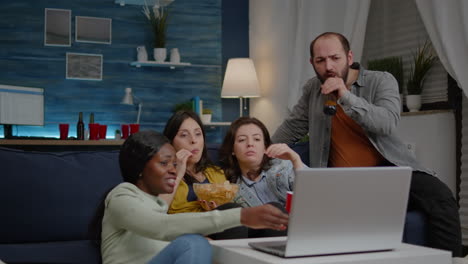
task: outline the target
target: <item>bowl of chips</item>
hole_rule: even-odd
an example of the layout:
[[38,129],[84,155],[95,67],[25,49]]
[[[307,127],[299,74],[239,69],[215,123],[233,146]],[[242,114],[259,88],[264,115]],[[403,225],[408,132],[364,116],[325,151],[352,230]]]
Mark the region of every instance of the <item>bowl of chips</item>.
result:
[[214,201],[217,206],[227,203],[233,200],[233,199],[237,193],[239,188],[239,184],[233,184],[228,181],[223,182],[225,183],[194,183],[193,186],[194,191],[197,196],[199,200],[204,200],[208,202]]

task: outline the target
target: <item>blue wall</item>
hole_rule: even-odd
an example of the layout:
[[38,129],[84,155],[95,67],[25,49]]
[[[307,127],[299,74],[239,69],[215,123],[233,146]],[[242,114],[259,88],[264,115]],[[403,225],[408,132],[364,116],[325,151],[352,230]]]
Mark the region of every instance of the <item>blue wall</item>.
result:
[[[249,4],[248,0],[224,0],[222,3],[222,54],[223,76],[224,76],[225,69],[227,62],[230,58],[245,57],[249,57],[249,21],[248,17],[249,13]],[[228,121],[232,121],[239,117],[239,99],[222,99],[223,120]],[[244,111],[244,115],[248,115],[248,111]]]
[[[232,121],[224,119],[222,111],[237,113],[237,106],[223,108],[221,104],[220,93],[222,83],[223,63],[222,17],[226,14],[231,20],[231,25],[226,32],[236,32],[236,26],[232,22],[234,18],[241,22],[241,35],[245,36],[248,31],[247,10],[239,17],[235,8],[222,9],[222,0],[176,0],[171,4],[167,38],[167,49],[178,47],[183,62],[191,62],[194,66],[171,70],[167,68],[149,67],[136,68],[129,66],[130,62],[136,60],[136,47],[145,44],[151,59],[152,57],[151,46],[152,36],[146,20],[141,12],[141,6],[129,5],[122,7],[113,3],[113,0],[85,0],[63,1],[37,0],[39,1],[9,1],[0,5],[0,84],[45,88],[45,127],[15,126],[12,135],[58,137],[58,123],[70,123],[70,136],[75,136],[75,127],[79,111],[84,112],[86,124],[91,111],[95,114],[95,122],[108,124],[108,137],[113,137],[114,130],[119,128],[121,123],[132,123],[136,121],[137,108],[119,104],[126,87],[132,87],[135,94],[142,99],[144,104],[141,119],[141,129],[151,129],[162,130],[175,104],[191,99],[194,95],[198,95],[204,100],[204,107],[214,109],[213,121]],[[55,8],[70,9],[72,13],[72,47],[58,47],[44,46],[44,8]],[[102,54],[104,58],[102,81],[65,80],[65,52],[93,53]],[[74,41],[75,16],[92,16],[112,19],[112,45],[101,44],[79,43]],[[249,40],[244,38],[228,40],[237,43],[237,47],[244,51],[232,56],[228,55],[223,57],[248,56],[245,52]],[[209,141],[219,142],[222,136],[218,130],[208,129]],[[230,43],[229,54],[237,48]],[[238,2],[245,7],[249,4],[247,0]],[[231,6],[237,1],[227,0]]]

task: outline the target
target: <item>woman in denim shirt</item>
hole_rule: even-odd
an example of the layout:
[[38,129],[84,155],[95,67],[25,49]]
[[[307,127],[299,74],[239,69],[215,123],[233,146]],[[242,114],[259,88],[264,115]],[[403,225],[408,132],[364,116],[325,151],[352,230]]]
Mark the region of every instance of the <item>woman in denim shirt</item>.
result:
[[305,166],[302,162],[298,154],[285,144],[272,144],[269,133],[264,124],[256,118],[248,117],[241,117],[232,123],[220,149],[220,158],[226,177],[229,181],[240,185],[239,191],[234,201],[244,207],[250,207],[270,203],[275,204],[283,209],[285,204],[287,191],[292,191],[294,179],[294,170],[299,169]]

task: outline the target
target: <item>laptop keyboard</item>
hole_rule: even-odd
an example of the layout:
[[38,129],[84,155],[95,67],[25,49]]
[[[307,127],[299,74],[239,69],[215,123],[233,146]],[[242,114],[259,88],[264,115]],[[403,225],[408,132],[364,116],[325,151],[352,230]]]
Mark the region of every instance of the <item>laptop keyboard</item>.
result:
[[268,247],[275,251],[282,252],[284,252],[286,248],[286,245],[272,245]]
[[249,245],[255,249],[268,253],[282,257],[285,257],[286,243],[283,241],[279,243],[277,242],[265,242],[249,243]]

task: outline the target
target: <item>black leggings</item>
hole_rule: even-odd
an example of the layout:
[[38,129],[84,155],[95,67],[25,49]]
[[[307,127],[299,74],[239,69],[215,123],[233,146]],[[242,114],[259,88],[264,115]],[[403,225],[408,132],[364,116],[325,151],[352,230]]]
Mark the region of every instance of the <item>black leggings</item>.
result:
[[412,174],[408,206],[408,210],[419,210],[425,213],[427,220],[427,246],[435,248],[448,250],[452,252],[453,257],[462,257],[461,228],[458,205],[449,188],[441,181],[437,178],[424,172],[414,171]]
[[[248,228],[248,237],[250,238],[269,237],[283,236],[287,236],[287,229],[285,230],[280,230],[282,231],[271,229],[256,229]],[[267,204],[270,204],[276,207],[282,211],[286,214],[288,214],[288,213],[285,209],[280,203],[275,202],[271,202]]]
[[[221,232],[209,235],[208,237],[215,240],[224,239],[230,239],[251,238],[265,237],[286,236],[287,234],[287,230],[281,231],[270,229],[254,229],[243,226],[239,226],[225,230]],[[235,203],[228,203],[215,208],[218,210],[224,210],[233,208],[237,208],[242,207]],[[278,203],[274,202],[268,203],[271,204],[283,211],[285,213],[287,213],[282,205]]]

